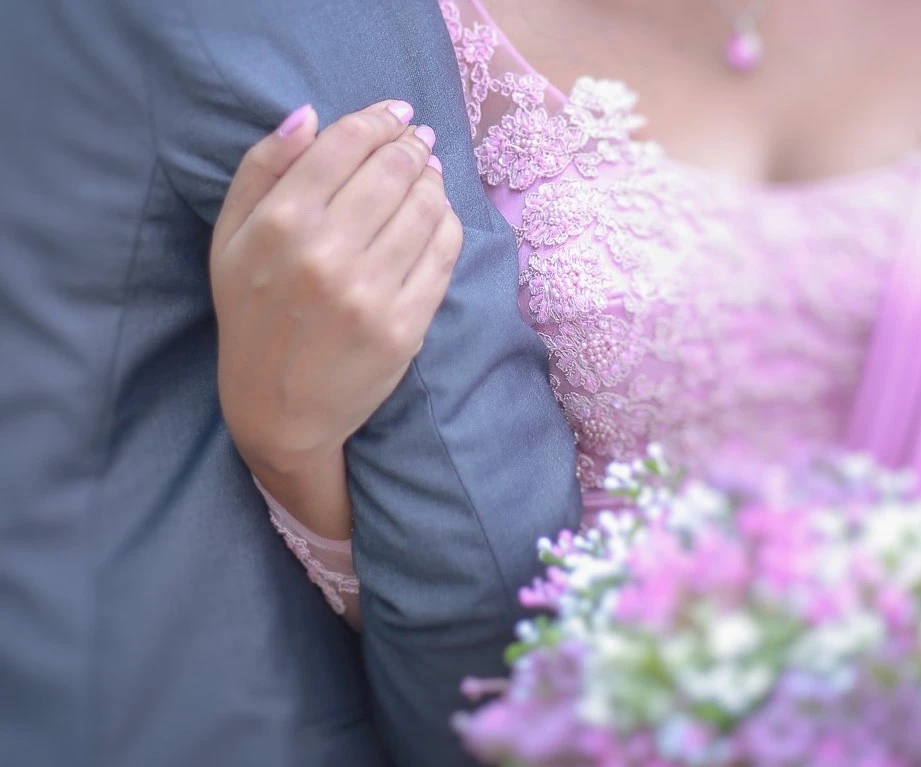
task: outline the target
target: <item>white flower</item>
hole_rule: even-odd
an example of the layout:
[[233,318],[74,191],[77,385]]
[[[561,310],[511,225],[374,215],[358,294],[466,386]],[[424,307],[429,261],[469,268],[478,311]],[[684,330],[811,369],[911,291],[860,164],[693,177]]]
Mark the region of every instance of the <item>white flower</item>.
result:
[[579,703],[579,717],[587,724],[605,728],[610,722],[610,709],[607,698],[607,690],[598,686],[593,690],[590,683],[588,688]]
[[606,560],[584,557],[569,575],[569,586],[576,591],[583,591],[589,589],[596,581],[609,579],[620,574],[620,568],[617,563]]
[[861,481],[873,475],[878,469],[876,464],[872,457],[869,453],[861,452],[853,452],[844,456],[837,464],[843,475],[847,478],[854,481]]
[[683,492],[671,500],[668,521],[670,529],[680,532],[694,533],[716,520],[726,517],[730,510],[730,505],[725,495],[699,482],[691,482]]
[[768,666],[761,664],[757,664],[746,669],[740,676],[738,682],[741,693],[752,703],[758,700],[768,692],[774,684],[775,680],[775,675]]
[[882,507],[874,511],[865,522],[864,543],[877,558],[893,563],[906,558],[917,560],[913,553],[918,549],[921,541],[921,509],[917,506],[905,507],[896,505]]
[[714,658],[721,661],[733,659],[745,656],[757,649],[762,640],[762,633],[758,625],[750,615],[742,612],[737,612],[728,615],[717,617],[709,626],[706,639],[707,649]]
[[639,644],[622,634],[615,632],[610,632],[597,637],[593,645],[594,657],[606,665],[613,663],[625,666],[629,666],[641,660],[643,656],[643,649]]
[[790,657],[794,664],[823,675],[827,675],[840,669],[852,657],[861,652],[877,647],[886,635],[886,629],[880,617],[864,611],[859,611],[848,615],[843,619],[815,627],[803,635],[791,649]]
[[846,541],[838,544],[831,544],[823,547],[816,555],[818,573],[824,583],[829,584],[840,583],[849,576],[852,560],[852,547]]
[[536,628],[531,621],[521,620],[515,625],[515,633],[519,640],[523,642],[534,642],[539,638],[539,634]]
[[918,487],[918,478],[914,471],[906,469],[901,471],[888,473],[880,480],[880,485],[884,492],[897,496],[903,496],[911,492]]
[[648,444],[647,451],[647,456],[658,465],[665,465],[666,462],[664,449],[660,443],[655,442]]
[[633,471],[629,464],[613,462],[607,466],[606,472],[608,476],[613,479],[620,479],[626,481],[631,480],[633,476]]
[[826,539],[840,539],[844,537],[848,528],[847,521],[839,510],[828,510],[814,512],[812,516],[811,523],[820,534]]
[[631,511],[627,511],[617,514],[607,511],[602,511],[596,519],[597,528],[607,535],[606,545],[610,551],[616,552],[629,543],[630,538],[639,523],[638,517]]
[[721,664],[706,670],[687,670],[678,675],[678,683],[686,695],[699,702],[710,702],[734,715],[740,714],[749,708],[769,690],[773,682],[773,676],[768,666],[758,665],[748,668],[730,664]]
[[674,672],[690,665],[695,655],[696,645],[693,636],[686,632],[675,635],[664,637],[661,642],[660,652],[666,665]]

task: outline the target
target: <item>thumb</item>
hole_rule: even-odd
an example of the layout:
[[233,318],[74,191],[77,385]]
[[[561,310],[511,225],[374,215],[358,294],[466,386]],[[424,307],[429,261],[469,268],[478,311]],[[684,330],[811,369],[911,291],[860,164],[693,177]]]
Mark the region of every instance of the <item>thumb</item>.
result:
[[316,139],[318,124],[317,112],[308,104],[290,114],[277,130],[257,143],[246,152],[228,190],[220,213],[215,223],[212,242],[212,253],[219,253],[242,226],[259,203],[298,158]]

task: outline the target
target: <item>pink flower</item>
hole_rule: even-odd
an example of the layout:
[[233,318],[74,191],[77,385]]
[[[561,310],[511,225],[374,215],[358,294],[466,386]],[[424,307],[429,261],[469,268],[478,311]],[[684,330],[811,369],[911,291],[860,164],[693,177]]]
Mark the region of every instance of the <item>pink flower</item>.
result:
[[886,584],[877,595],[877,606],[891,630],[899,630],[911,627],[915,614],[914,605],[910,596],[893,584]]
[[739,542],[715,531],[709,531],[700,536],[694,547],[691,580],[693,588],[697,594],[723,594],[732,597],[734,601],[739,598],[750,583],[750,567],[746,552]]
[[827,735],[820,739],[814,750],[814,761],[815,767],[838,767],[844,764],[847,753],[847,748],[844,737],[835,735]]
[[565,593],[566,589],[551,582],[535,578],[531,586],[520,588],[518,594],[519,604],[528,609],[553,610],[557,609],[560,599]]
[[650,545],[633,553],[630,558],[631,583],[622,590],[617,603],[615,614],[620,620],[643,625],[656,631],[663,631],[671,626],[681,604],[681,597],[687,583],[691,560],[679,547],[677,542],[671,534],[661,529],[650,533]]

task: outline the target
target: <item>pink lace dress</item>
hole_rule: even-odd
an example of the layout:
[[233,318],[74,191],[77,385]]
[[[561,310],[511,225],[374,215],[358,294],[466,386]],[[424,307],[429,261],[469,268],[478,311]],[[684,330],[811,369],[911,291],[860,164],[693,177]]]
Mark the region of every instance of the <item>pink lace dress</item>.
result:
[[[691,467],[751,466],[814,446],[840,442],[852,406],[886,278],[907,226],[909,204],[921,181],[921,163],[916,156],[884,169],[798,185],[756,185],[689,167],[668,157],[655,143],[634,137],[645,121],[636,111],[637,97],[623,82],[583,77],[564,95],[521,58],[476,0],[441,0],[440,4],[458,58],[478,168],[489,196],[517,233],[521,311],[547,345],[553,389],[573,431],[578,453],[577,471],[588,515],[608,502],[601,488],[606,464],[639,456],[651,440],[662,443],[670,457]],[[327,553],[322,541],[308,539],[277,508],[272,515],[287,541],[340,611],[345,609],[340,592],[353,593],[357,586],[350,569],[341,567],[342,544]]]

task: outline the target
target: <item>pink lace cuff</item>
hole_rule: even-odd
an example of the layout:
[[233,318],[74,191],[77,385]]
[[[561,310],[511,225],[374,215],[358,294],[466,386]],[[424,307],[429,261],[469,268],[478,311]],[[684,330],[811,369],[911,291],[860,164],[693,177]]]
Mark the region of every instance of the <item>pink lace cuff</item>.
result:
[[309,530],[283,507],[254,477],[254,482],[264,498],[268,507],[272,524],[283,538],[289,549],[304,566],[311,581],[321,589],[326,599],[334,611],[345,618],[355,629],[360,628],[359,591],[359,582],[353,567],[351,540],[333,540],[322,537]]

